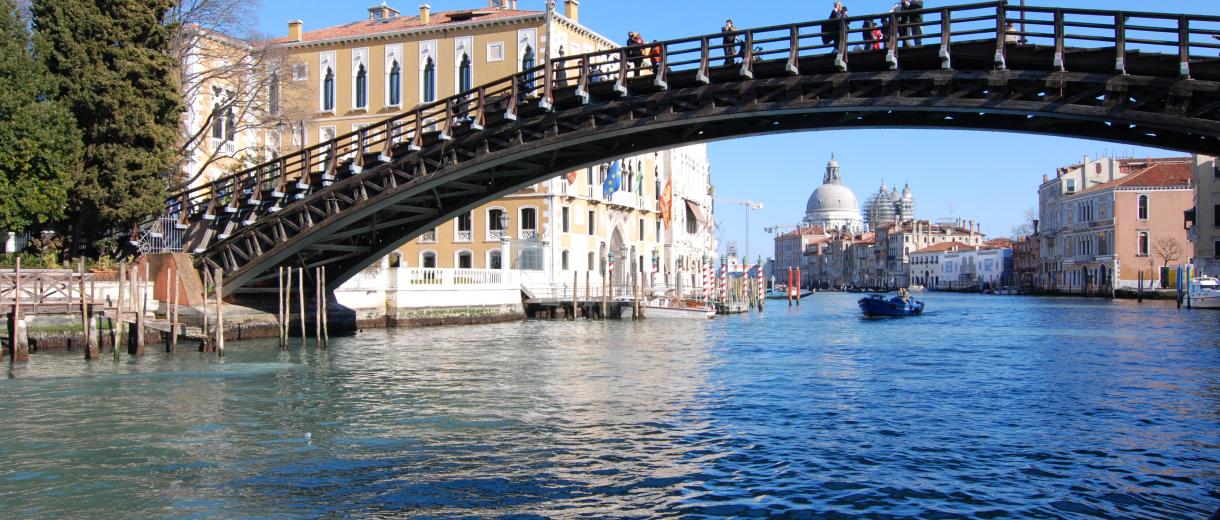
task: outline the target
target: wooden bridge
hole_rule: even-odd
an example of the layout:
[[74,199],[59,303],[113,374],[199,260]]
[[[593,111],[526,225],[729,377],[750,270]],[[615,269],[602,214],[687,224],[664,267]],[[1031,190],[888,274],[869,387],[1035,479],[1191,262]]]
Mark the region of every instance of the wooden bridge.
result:
[[[1015,6],[1001,1],[921,10],[921,22],[903,23],[892,13],[742,30],[742,54],[724,47],[721,32],[659,43],[656,63],[631,48],[553,58],[532,69],[414,109],[365,128],[168,198],[168,225],[183,231],[197,266],[226,271],[226,292],[274,282],[277,266],[329,267],[332,288],[413,238],[464,211],[555,175],[615,158],[684,144],[743,136],[816,129],[881,127],[975,129],[1081,137],[1220,155],[1220,17]],[[873,42],[862,28],[863,20],[887,19],[888,34]]]

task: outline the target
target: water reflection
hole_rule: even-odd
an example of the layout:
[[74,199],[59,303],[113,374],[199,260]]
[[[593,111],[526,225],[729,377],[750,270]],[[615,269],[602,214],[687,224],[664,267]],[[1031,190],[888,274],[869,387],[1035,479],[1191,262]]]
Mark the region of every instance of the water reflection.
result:
[[928,295],[929,313],[918,320],[861,320],[851,295],[818,294],[797,310],[774,306],[766,314],[703,322],[531,322],[473,327],[373,331],[337,341],[328,352],[309,348],[281,352],[271,343],[233,344],[224,360],[198,353],[152,354],[143,359],[84,363],[75,354],[37,355],[0,384],[0,505],[14,517],[235,516],[489,516],[531,514],[550,516],[773,515],[801,512],[870,515],[1080,516],[1173,518],[1205,516],[1217,507],[1218,489],[1220,397],[1220,314],[1178,311],[1164,304]]

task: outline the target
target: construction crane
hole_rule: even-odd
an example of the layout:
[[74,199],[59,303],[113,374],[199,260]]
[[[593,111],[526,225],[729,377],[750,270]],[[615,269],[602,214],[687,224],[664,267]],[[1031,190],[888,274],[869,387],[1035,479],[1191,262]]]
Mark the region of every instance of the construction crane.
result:
[[764,228],[764,231],[771,234],[782,232],[782,230],[791,228],[794,229],[798,229],[802,226],[798,224],[778,224],[770,226]]
[[717,198],[714,202],[732,205],[738,205],[746,207],[746,217],[745,224],[746,228],[745,239],[745,245],[742,258],[748,261],[749,255],[750,216],[751,210],[759,210],[763,208],[763,203],[754,201],[739,199],[723,199]]

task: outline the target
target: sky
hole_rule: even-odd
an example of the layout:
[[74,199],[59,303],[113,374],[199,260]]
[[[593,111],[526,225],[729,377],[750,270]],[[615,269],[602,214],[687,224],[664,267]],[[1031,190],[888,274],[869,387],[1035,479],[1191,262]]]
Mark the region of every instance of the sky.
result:
[[[910,184],[917,202],[916,216],[923,219],[960,218],[979,221],[988,236],[1006,236],[1024,220],[1025,213],[1038,205],[1036,191],[1043,175],[1053,175],[1055,168],[1080,161],[1084,156],[1166,157],[1186,154],[1115,143],[1000,132],[920,130],[829,130],[737,139],[710,143],[709,150],[717,198],[760,201],[765,207],[752,212],[748,233],[750,257],[771,256],[774,242],[765,227],[800,223],[809,194],[821,183],[826,163],[833,152],[840,163],[845,183],[854,190],[861,204],[885,182],[888,186]],[[648,40],[662,40],[718,31],[725,18],[732,18],[739,29],[826,18],[833,1],[768,0],[757,2],[718,0],[580,0],[580,22],[611,39],[637,30]],[[378,0],[259,0],[258,32],[275,37],[286,34],[288,20],[302,19],[306,31],[363,19]],[[1161,0],[1155,3],[1131,0],[1027,0],[1028,5],[1220,15],[1220,3],[1215,0]],[[734,241],[742,251],[747,239],[745,208],[721,204],[715,209],[721,248]],[[846,0],[853,16],[886,11],[894,0]],[[487,6],[487,0],[428,0],[434,11]],[[405,15],[417,12],[420,1],[386,0]],[[518,0],[518,8],[544,10],[545,0]],[[924,1],[927,7],[965,2]]]

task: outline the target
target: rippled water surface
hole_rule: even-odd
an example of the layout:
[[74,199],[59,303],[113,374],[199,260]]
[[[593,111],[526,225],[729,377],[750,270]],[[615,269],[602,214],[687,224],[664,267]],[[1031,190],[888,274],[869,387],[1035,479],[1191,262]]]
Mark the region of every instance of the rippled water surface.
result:
[[6,518],[255,517],[541,516],[558,517],[754,516],[781,515],[816,517],[1204,518],[1220,506],[1220,312],[1180,311],[1164,304],[929,294],[927,316],[903,320],[859,319],[852,294],[818,294],[796,311],[775,304],[762,316],[741,316],[707,322],[535,322],[406,330],[374,330],[336,341],[328,352],[298,346],[281,353],[272,342],[231,343],[226,357],[189,353],[87,363],[76,353],[35,354],[28,366],[4,367],[0,381],[0,515]]

